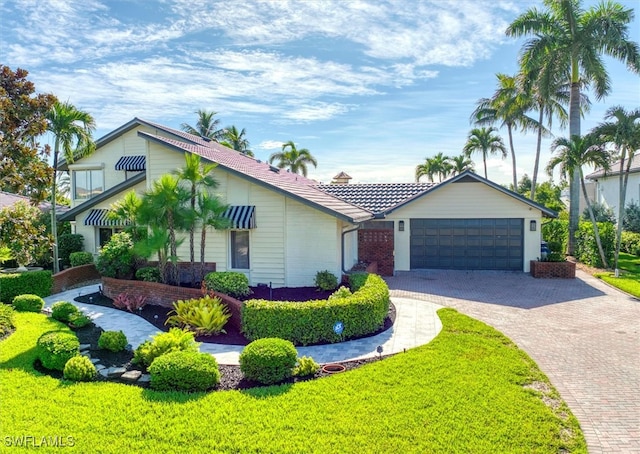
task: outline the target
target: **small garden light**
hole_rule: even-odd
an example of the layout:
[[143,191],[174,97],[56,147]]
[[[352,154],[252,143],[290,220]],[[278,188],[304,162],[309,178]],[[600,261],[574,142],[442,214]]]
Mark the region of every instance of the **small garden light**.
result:
[[383,350],[383,347],[380,345],[379,345],[376,350],[379,355],[379,359],[381,359],[382,354]]

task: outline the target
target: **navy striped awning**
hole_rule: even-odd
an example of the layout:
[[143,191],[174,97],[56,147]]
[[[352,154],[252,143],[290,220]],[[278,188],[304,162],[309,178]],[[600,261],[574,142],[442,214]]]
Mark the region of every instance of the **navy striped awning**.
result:
[[222,216],[229,219],[232,223],[231,228],[236,229],[251,229],[256,228],[255,213],[255,206],[229,206],[229,207]]
[[119,159],[115,165],[115,170],[134,171],[146,171],[146,156],[124,156]]
[[85,218],[84,225],[91,226],[118,226],[123,225],[118,221],[111,220],[106,217],[109,211],[108,209],[91,209],[87,217]]

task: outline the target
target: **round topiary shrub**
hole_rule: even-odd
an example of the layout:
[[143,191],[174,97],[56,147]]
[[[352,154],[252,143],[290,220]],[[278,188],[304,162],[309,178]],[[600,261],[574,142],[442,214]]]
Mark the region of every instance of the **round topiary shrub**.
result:
[[315,286],[324,291],[327,291],[336,289],[338,285],[338,281],[337,277],[328,270],[323,270],[325,271],[320,271],[316,273],[315,280]]
[[71,253],[69,257],[71,266],[75,267],[94,263],[94,256],[89,252],[81,251],[79,252],[75,252]]
[[40,336],[37,342],[37,348],[38,356],[44,368],[63,371],[68,360],[79,354],[79,343],[78,338],[74,334],[56,331],[47,332]]
[[207,291],[216,291],[234,297],[242,297],[250,294],[249,283],[247,276],[239,272],[211,272],[205,276],[204,286]]
[[97,373],[95,366],[87,356],[74,356],[67,361],[64,367],[63,374],[65,379],[73,381],[90,381],[94,379]]
[[150,376],[150,386],[154,389],[162,391],[185,391],[190,392],[205,391],[216,386],[220,380],[220,373],[215,359],[211,354],[188,351],[175,351],[156,358],[148,369]]
[[13,300],[13,306],[16,311],[27,312],[40,312],[45,304],[43,299],[37,295],[31,294],[24,294],[16,296]]
[[244,348],[239,358],[240,362],[241,370],[247,379],[259,382],[263,384],[272,384],[280,382],[292,376],[297,360],[297,352],[293,344],[289,341],[277,338],[264,338],[253,341]]
[[79,329],[89,325],[92,321],[90,317],[79,311],[78,312],[70,315],[69,318],[69,326],[74,329]]
[[128,342],[125,334],[121,331],[106,331],[101,334],[99,338],[98,343],[99,348],[109,350],[113,352],[118,352],[124,350]]
[[68,323],[72,315],[78,314],[80,311],[76,306],[69,302],[60,301],[53,304],[51,308],[52,309],[51,316],[54,319],[64,323]]

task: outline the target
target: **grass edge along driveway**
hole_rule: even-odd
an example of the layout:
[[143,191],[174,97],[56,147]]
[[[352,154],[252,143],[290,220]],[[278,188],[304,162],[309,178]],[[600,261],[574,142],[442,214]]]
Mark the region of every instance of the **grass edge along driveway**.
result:
[[640,258],[634,255],[620,252],[618,266],[621,272],[618,278],[613,272],[599,272],[594,274],[594,276],[599,278],[605,282],[621,290],[638,298],[640,298]]
[[450,309],[438,311],[444,330],[429,344],[343,374],[302,383],[258,388],[243,392],[231,391],[193,394],[156,392],[129,385],[106,383],[68,383],[38,374],[32,367],[37,339],[44,331],[67,328],[41,314],[17,313],[17,331],[0,343],[0,433],[3,452],[20,437],[32,437],[43,452],[59,452],[60,448],[46,447],[46,442],[56,437],[74,445],[70,450],[80,452],[195,452],[288,453],[339,452],[377,453],[383,452],[424,453],[430,452],[531,453],[586,452],[586,443],[577,421],[536,364],[512,342],[495,329]]

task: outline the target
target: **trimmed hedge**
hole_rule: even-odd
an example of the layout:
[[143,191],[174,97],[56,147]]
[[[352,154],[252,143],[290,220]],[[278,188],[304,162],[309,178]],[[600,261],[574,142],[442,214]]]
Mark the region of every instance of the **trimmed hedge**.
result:
[[[595,239],[593,224],[590,222],[581,222],[576,233],[575,258],[582,263],[599,268],[603,267]],[[600,237],[605,256],[609,266],[613,264],[615,249],[615,243],[616,233],[614,225],[610,223],[597,223]]]
[[34,312],[39,313],[43,308],[45,303],[43,299],[37,295],[31,294],[24,294],[16,296],[13,300],[13,306],[16,311],[23,312]]
[[250,294],[249,282],[247,277],[243,273],[227,271],[225,272],[212,272],[205,275],[204,286],[205,291],[215,291],[234,297],[242,297]]
[[7,303],[11,302],[16,296],[28,293],[37,295],[41,297],[45,297],[51,294],[53,283],[52,273],[49,271],[29,271],[29,272],[10,274],[0,274],[0,301]]
[[14,323],[14,310],[11,306],[4,304],[0,303],[0,338],[1,338],[13,330],[15,326]]
[[175,351],[156,357],[148,369],[150,376],[150,385],[152,389],[163,391],[179,391],[194,392],[205,391],[216,386],[220,380],[220,373],[215,359],[211,354],[189,351]]
[[75,267],[94,263],[94,256],[89,252],[81,251],[79,252],[74,252],[70,254],[70,263],[72,267]]
[[[356,284],[362,286],[351,295],[344,298],[332,298],[328,300],[317,300],[306,302],[277,302],[265,300],[249,300],[242,306],[242,331],[249,340],[264,338],[279,338],[288,340],[297,345],[305,345],[323,342],[335,343],[351,338],[370,334],[382,327],[389,310],[389,290],[383,279],[379,275],[362,273],[355,278]],[[343,322],[344,329],[341,335],[334,333],[335,322]]]

